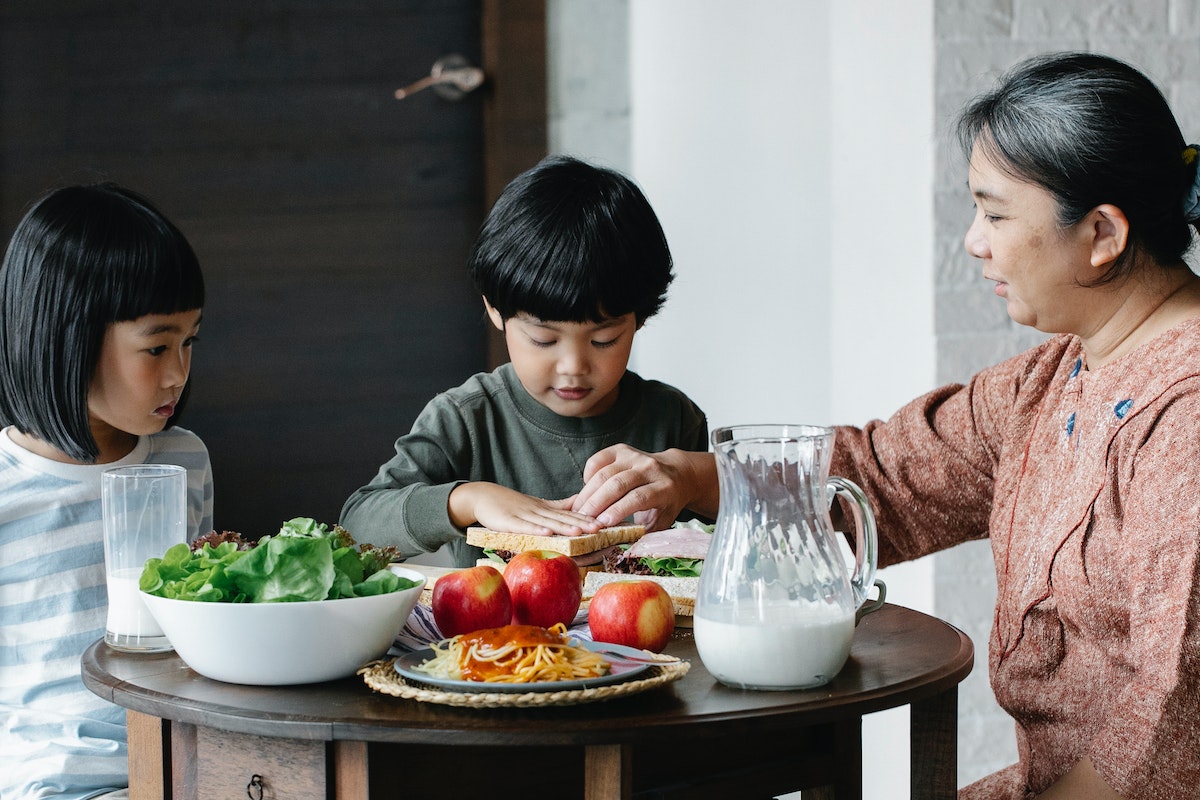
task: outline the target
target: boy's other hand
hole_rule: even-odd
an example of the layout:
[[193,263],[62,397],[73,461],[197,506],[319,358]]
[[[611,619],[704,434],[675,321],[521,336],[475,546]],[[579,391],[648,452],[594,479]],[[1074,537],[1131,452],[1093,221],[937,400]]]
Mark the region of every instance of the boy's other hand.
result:
[[475,524],[494,530],[512,533],[534,535],[579,535],[598,531],[603,526],[592,517],[571,510],[571,500],[549,501],[529,496],[497,484],[486,482],[470,482],[459,485],[451,492],[448,503],[451,521],[456,527],[463,528]]
[[714,459],[711,454],[672,449],[651,455],[621,443],[595,453],[584,466],[584,488],[572,499],[571,510],[596,519],[603,526],[619,525],[621,521],[632,516],[635,523],[644,525],[651,531],[669,527],[685,507],[711,518],[716,516],[719,493]]

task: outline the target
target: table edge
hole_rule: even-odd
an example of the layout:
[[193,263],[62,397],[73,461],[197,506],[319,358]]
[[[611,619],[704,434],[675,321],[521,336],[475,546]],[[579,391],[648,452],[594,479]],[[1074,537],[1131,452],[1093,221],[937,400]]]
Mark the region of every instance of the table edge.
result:
[[[648,741],[687,727],[690,736],[720,736],[728,729],[753,720],[755,726],[771,730],[787,730],[839,721],[851,714],[862,715],[910,704],[954,690],[972,670],[975,650],[967,634],[943,620],[900,606],[894,607],[935,620],[957,635],[957,650],[938,668],[915,679],[826,704],[807,701],[799,714],[795,705],[662,718],[647,717],[631,728],[626,718],[614,721],[596,717],[568,730],[557,726],[547,729],[528,725],[529,717],[541,713],[541,709],[524,709],[511,726],[497,727],[493,718],[485,728],[466,725],[435,727],[410,721],[388,727],[376,721],[358,723],[341,719],[318,719],[301,717],[293,713],[274,715],[257,710],[245,712],[233,706],[222,707],[194,702],[118,679],[104,682],[95,673],[106,674],[96,658],[104,640],[99,640],[87,648],[80,663],[84,684],[96,695],[127,709],[176,722],[234,732],[304,740],[337,740],[431,744],[544,745],[549,743],[582,745]],[[358,677],[344,680],[357,682],[364,692],[372,692]],[[164,704],[172,712],[168,717],[162,714]],[[668,685],[651,691],[670,691]],[[629,702],[631,698],[603,702]]]

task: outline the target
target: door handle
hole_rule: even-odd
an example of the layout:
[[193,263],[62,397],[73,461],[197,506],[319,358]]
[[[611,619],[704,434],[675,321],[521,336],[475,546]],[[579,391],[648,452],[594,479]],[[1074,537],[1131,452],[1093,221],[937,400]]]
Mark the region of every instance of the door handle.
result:
[[431,87],[444,99],[455,101],[461,100],[465,95],[478,88],[484,83],[485,77],[483,70],[472,65],[464,56],[457,54],[448,54],[435,61],[429,75],[395,91],[395,98],[399,100]]

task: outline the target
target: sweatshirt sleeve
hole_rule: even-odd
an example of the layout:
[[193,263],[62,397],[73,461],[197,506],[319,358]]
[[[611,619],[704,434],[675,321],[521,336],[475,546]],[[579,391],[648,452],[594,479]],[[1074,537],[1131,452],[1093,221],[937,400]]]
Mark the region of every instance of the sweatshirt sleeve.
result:
[[879,563],[881,567],[923,556],[965,541],[987,537],[995,489],[997,467],[1005,438],[1012,436],[1019,423],[1022,391],[1043,379],[1030,371],[1037,359],[1026,353],[978,373],[965,385],[951,384],[927,393],[903,407],[885,422],[875,420],[862,427],[837,427],[831,473],[853,481],[863,489],[875,515],[879,537]]
[[1139,445],[1122,499],[1122,539],[1127,545],[1123,564],[1088,562],[1088,569],[1129,569],[1128,650],[1124,657],[1130,677],[1103,716],[1107,723],[1092,740],[1087,750],[1098,773],[1121,795],[1132,800],[1154,800],[1191,796],[1200,784],[1200,730],[1195,721],[1200,718],[1200,469],[1200,439],[1195,422],[1200,414],[1200,387],[1175,397],[1154,422],[1148,437]]
[[353,493],[343,506],[340,522],[358,541],[397,546],[404,557],[435,551],[444,544],[462,539],[464,534],[450,522],[448,507],[449,493],[470,475],[471,446],[469,430],[454,404],[442,394],[430,401],[415,422],[411,431],[396,441],[394,456],[382,466],[373,480]]

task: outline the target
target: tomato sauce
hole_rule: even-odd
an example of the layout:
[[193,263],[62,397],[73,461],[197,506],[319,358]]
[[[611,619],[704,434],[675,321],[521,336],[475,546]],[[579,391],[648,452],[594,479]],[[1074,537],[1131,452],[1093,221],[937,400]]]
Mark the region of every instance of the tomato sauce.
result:
[[486,681],[499,676],[511,674],[511,663],[519,654],[515,652],[496,661],[478,660],[471,657],[473,652],[486,657],[509,648],[531,648],[541,645],[562,645],[566,643],[563,635],[538,626],[524,625],[510,625],[495,628],[483,629],[461,635],[459,640],[462,656],[460,671],[463,680]]

